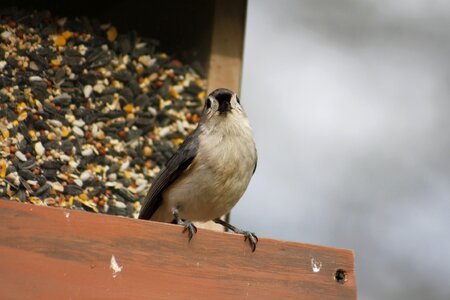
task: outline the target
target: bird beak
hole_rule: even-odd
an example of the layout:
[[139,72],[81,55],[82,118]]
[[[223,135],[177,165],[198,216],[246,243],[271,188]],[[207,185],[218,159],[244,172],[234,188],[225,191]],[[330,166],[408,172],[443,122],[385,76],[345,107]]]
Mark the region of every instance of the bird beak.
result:
[[220,104],[219,108],[219,112],[221,113],[225,113],[229,111],[230,111],[231,107],[231,105],[229,101],[222,101]]

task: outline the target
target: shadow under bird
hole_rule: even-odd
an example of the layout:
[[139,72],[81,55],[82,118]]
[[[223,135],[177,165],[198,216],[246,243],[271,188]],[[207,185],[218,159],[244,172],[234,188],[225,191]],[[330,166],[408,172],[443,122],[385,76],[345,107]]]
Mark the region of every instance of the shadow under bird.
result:
[[156,221],[180,224],[184,226],[184,232],[188,231],[189,241],[198,230],[192,222],[197,221],[205,222],[211,220],[223,226],[236,233],[244,235],[245,239],[249,241],[252,251],[255,251],[258,239],[254,233],[242,230],[224,221],[220,217],[228,213],[240,199],[244,193],[256,168],[257,162],[257,154],[250,124],[238,97],[235,93],[227,89],[220,88],[213,91],[207,97],[200,121],[197,127],[185,140],[174,155],[169,159],[164,167],[154,180],[148,193],[144,200],[139,216],[140,219],[148,219]]

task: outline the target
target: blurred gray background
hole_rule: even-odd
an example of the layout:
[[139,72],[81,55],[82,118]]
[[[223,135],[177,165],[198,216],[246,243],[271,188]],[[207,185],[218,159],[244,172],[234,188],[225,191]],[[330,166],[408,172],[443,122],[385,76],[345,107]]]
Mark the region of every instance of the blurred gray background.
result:
[[248,8],[241,98],[253,125],[259,153],[258,169],[243,199],[232,212],[232,223],[255,232],[260,236],[355,249],[359,299],[450,299],[450,184],[450,1],[403,0],[399,1],[352,0],[250,1]]

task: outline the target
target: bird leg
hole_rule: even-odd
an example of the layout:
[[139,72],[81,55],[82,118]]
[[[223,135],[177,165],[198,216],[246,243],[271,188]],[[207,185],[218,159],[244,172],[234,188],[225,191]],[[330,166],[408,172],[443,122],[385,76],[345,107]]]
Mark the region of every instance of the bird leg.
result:
[[256,235],[252,232],[242,230],[230,224],[219,218],[217,218],[213,220],[213,221],[227,228],[235,233],[244,235],[245,239],[246,242],[248,238],[248,240],[253,253],[256,249],[256,245],[258,241],[258,239]]
[[195,225],[190,221],[186,220],[182,220],[179,216],[179,212],[177,208],[173,208],[172,211],[173,216],[176,223],[176,224],[183,225],[184,227],[183,232],[184,234],[187,230],[188,231],[188,235],[189,243],[193,237],[194,234],[197,233],[197,229]]

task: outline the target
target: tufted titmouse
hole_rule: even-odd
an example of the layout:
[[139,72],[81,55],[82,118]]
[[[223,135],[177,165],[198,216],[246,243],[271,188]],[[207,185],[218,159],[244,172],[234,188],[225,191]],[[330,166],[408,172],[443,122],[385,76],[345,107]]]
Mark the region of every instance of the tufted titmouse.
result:
[[243,195],[256,168],[257,162],[257,154],[251,127],[237,95],[229,90],[221,88],[214,91],[208,95],[199,124],[195,130],[187,137],[178,150],[168,161],[165,167],[154,180],[140,211],[139,218],[165,222],[171,222],[185,226],[183,232],[188,231],[190,241],[197,230],[192,221],[207,221],[211,220],[239,234],[243,234],[249,241],[252,251],[255,251],[258,239],[254,233],[239,229],[220,219],[224,214],[228,213]]

